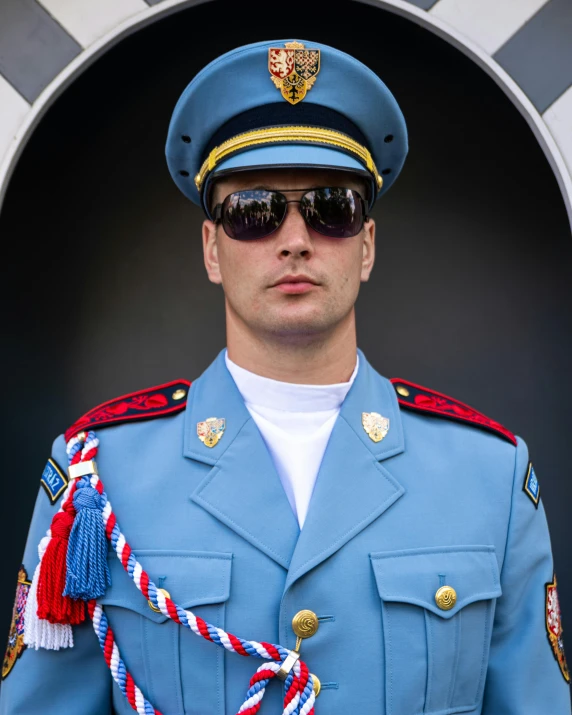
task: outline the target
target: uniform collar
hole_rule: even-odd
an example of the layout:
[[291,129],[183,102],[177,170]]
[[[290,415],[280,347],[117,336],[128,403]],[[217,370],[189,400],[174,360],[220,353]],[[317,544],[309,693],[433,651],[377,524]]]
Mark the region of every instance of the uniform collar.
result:
[[[226,365],[225,350],[222,350],[212,364],[191,386],[185,414],[184,456],[212,465],[216,464],[235,439],[248,420],[252,419],[242,396]],[[358,349],[359,367],[355,379],[341,406],[339,418],[346,422],[376,459],[381,460],[398,454],[404,450],[404,438],[400,410],[395,391],[390,381],[375,371],[366,359],[362,351]],[[226,428],[223,436],[215,448],[206,447],[197,437],[197,423],[210,417],[225,418]],[[376,412],[389,419],[390,427],[387,436],[378,443],[373,442],[366,433],[362,424],[363,412]]]
[[[184,442],[184,456],[212,465],[216,464],[235,439],[251,416],[237,387],[225,364],[225,350],[222,350],[214,361],[200,377],[192,383],[188,398],[185,415]],[[215,448],[209,448],[200,441],[197,434],[197,424],[211,417],[224,418],[226,425],[224,434]]]
[[[389,458],[404,451],[404,436],[400,409],[394,387],[389,380],[381,375],[370,365],[362,351],[358,350],[360,365],[356,378],[341,407],[340,416],[351,428],[357,435],[364,445],[370,450],[377,460]],[[389,430],[385,438],[379,442],[373,442],[363,428],[362,415],[371,412],[376,412],[389,419]]]

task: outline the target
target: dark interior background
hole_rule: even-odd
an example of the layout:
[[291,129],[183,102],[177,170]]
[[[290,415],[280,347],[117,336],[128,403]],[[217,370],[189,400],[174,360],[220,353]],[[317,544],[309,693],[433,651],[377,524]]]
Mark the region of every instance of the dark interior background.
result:
[[466,401],[527,439],[550,523],[565,626],[572,632],[572,579],[569,518],[572,490],[567,446],[572,429],[570,356],[572,344],[572,243],[564,205],[551,169],[528,126],[506,96],[483,71],[446,42],[406,20],[376,8],[349,1],[332,4],[319,0],[305,5],[302,23],[298,12],[270,16],[266,2],[217,0],[169,17],[123,41],[88,69],[52,106],[27,145],[10,184],[0,221],[4,257],[1,263],[3,411],[1,462],[3,546],[0,598],[0,631],[7,632],[17,572],[40,476],[54,437],[95,404],[123,393],[178,378],[196,378],[225,343],[222,293],[204,277],[200,240],[201,212],[180,194],[168,175],[163,152],[169,117],[181,92],[197,71],[216,56],[240,44],[287,35],[331,44],[360,58],[384,79],[402,106],[410,127],[410,154],[400,179],[373,212],[378,224],[378,258],[372,281],[363,287],[358,306],[359,343],[375,367],[385,375],[410,379]]

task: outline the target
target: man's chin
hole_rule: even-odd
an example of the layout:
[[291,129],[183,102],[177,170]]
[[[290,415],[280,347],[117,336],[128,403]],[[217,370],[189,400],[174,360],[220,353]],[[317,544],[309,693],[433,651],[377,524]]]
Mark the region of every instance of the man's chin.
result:
[[315,311],[298,311],[295,315],[292,311],[272,316],[270,320],[265,321],[263,330],[270,335],[286,338],[304,337],[308,338],[317,337],[326,333],[335,327],[336,321],[322,312],[321,312]]

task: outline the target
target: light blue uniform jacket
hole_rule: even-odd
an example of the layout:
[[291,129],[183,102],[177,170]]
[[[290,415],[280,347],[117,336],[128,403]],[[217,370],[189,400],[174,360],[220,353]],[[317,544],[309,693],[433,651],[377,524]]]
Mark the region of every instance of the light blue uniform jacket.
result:
[[[552,652],[545,625],[545,585],[554,579],[551,549],[543,505],[537,509],[522,488],[529,458],[526,444],[519,438],[517,447],[495,434],[464,424],[400,408],[393,386],[360,356],[360,370],[343,404],[324,456],[304,527],[301,533],[264,441],[225,365],[223,352],[191,388],[186,409],[177,415],[99,429],[99,473],[125,536],[154,582],[169,591],[174,601],[212,623],[246,639],[296,646],[291,621],[302,608],[314,611],[321,621],[317,634],[303,642],[302,657],[323,683],[316,704],[316,715],[452,715],[457,712],[490,715],[570,715],[569,689]],[[259,660],[228,653],[151,610],[114,555],[110,554],[112,585],[101,600],[128,668],[148,699],[165,715],[230,715],[238,711]],[[90,621],[75,629],[75,648],[56,652],[25,650],[2,686],[0,715],[104,715],[133,712],[110,676]],[[38,561],[37,546],[57,508],[39,492],[23,563],[31,577]],[[197,438],[197,422],[213,416],[226,418],[226,431],[215,448],[207,448]],[[362,412],[379,412],[391,421],[388,435],[375,444],[362,428]],[[282,686],[275,681],[269,687],[260,713],[269,715],[282,713]],[[456,589],[458,603],[448,612],[437,607],[434,594],[444,583]],[[64,470],[67,465],[64,438],[54,442],[53,457]]]

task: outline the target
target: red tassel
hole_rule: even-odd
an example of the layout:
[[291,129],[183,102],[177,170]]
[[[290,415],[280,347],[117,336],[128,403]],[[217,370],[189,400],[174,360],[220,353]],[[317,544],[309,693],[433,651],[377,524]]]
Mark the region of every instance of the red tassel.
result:
[[38,587],[38,617],[53,623],[77,625],[85,620],[85,605],[83,601],[73,599],[63,595],[66,579],[66,562],[69,536],[74,521],[75,511],[71,502],[64,506],[64,511],[59,512],[54,516],[51,526],[51,539],[42,559]]

